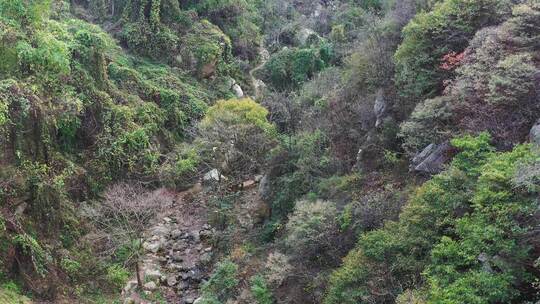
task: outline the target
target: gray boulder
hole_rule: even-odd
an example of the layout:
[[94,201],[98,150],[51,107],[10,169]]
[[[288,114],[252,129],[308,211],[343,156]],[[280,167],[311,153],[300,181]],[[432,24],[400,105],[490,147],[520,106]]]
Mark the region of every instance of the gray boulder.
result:
[[429,145],[412,159],[411,169],[417,172],[430,175],[440,173],[444,169],[444,165],[452,158],[453,154],[453,149],[449,142],[447,141],[438,145],[433,143]]
[[264,175],[260,181],[258,189],[259,194],[261,198],[265,201],[270,201],[271,199],[272,194],[271,191],[271,183],[269,178],[268,175]]
[[232,87],[232,90],[237,98],[241,98],[244,97],[244,93],[240,85],[235,83]]
[[533,126],[531,129],[529,134],[529,138],[530,142],[537,146],[540,146],[540,118]]
[[144,284],[144,289],[148,291],[153,291],[157,289],[157,284],[155,282],[151,281]]

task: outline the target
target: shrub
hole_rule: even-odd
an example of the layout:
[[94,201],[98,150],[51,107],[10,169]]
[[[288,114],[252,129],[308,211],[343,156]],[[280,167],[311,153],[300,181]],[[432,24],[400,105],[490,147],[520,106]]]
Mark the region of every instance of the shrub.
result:
[[58,40],[55,36],[48,32],[39,32],[35,34],[35,42],[38,47],[33,47],[30,43],[23,41],[19,42],[17,46],[17,55],[19,60],[19,64],[23,73],[29,73],[39,75],[41,74],[50,75],[51,77],[65,75],[70,72],[70,54],[68,46],[65,42]]
[[165,26],[159,24],[152,28],[147,22],[133,22],[124,25],[120,34],[120,39],[132,50],[142,55],[150,57],[154,59],[159,59],[167,61],[171,61],[171,55],[177,53],[176,47],[178,44],[179,38],[172,30]]
[[206,115],[199,125],[201,137],[197,140],[202,147],[202,156],[211,164],[225,175],[229,175],[236,179],[240,179],[247,175],[257,172],[261,167],[269,151],[275,143],[276,132],[275,128],[266,118],[268,111],[250,98],[244,99],[219,100],[215,105],[209,108]]
[[295,135],[288,138],[284,138],[282,143],[274,152],[269,164],[278,166],[283,173],[273,178],[270,185],[272,194],[270,198],[274,210],[273,215],[279,217],[286,216],[294,207],[294,202],[307,193],[316,191],[320,181],[325,178],[337,173],[339,166],[330,149],[331,144],[326,134],[320,130],[312,132],[303,132]]
[[188,145],[181,145],[174,150],[171,154],[167,156],[167,160],[163,164],[160,169],[160,176],[163,181],[179,189],[184,188],[192,184],[196,179],[199,174],[201,163],[201,159],[196,146]]
[[130,272],[122,266],[118,264],[113,264],[107,268],[107,279],[114,287],[118,288],[122,288],[130,277]]
[[477,137],[469,136],[453,140],[452,144],[462,151],[454,160],[448,170],[434,177],[419,188],[402,212],[397,222],[387,222],[383,228],[362,235],[355,249],[345,258],[343,266],[332,275],[325,303],[392,302],[404,289],[421,290],[420,294],[408,297],[415,301],[433,303],[494,303],[500,300],[506,302],[519,301],[531,296],[533,275],[522,266],[535,260],[530,247],[528,222],[534,214],[530,212],[536,194],[525,189],[515,189],[511,182],[518,164],[530,162],[535,156],[528,146],[519,146],[510,152],[494,153],[489,145],[489,135],[483,134]]
[[331,49],[328,45],[324,45],[317,48],[296,49],[290,48],[286,48],[271,57],[264,67],[265,73],[273,87],[280,91],[298,88],[301,84],[310,79],[318,72],[327,67],[332,57]]
[[0,302],[3,303],[29,304],[32,303],[30,299],[23,295],[22,296],[21,288],[16,284],[12,281],[4,282],[0,287]]
[[[443,127],[441,132],[458,133],[454,131],[477,134],[483,131],[489,131],[493,137],[495,145],[499,148],[510,149],[513,145],[522,142],[537,118],[532,113],[538,112],[540,105],[534,99],[536,95],[533,75],[536,69],[530,51],[535,48],[534,39],[529,32],[536,27],[534,22],[528,23],[532,15],[538,14],[539,7],[526,2],[514,8],[513,16],[501,25],[496,27],[491,27],[478,31],[470,43],[464,54],[462,65],[455,70],[457,77],[445,90],[452,114],[452,122],[447,124],[456,128]],[[435,130],[440,131],[442,125],[435,124]],[[519,42],[509,37],[523,37]],[[521,28],[524,32],[514,32]],[[423,124],[429,127],[434,124]]]
[[299,201],[295,203],[295,208],[289,219],[286,228],[286,232],[285,243],[296,259],[299,259],[323,257],[334,249],[334,243],[338,228],[336,222],[337,212],[335,205],[331,202],[321,201],[312,202],[308,201]]
[[266,281],[263,276],[259,275],[257,275],[252,278],[251,283],[251,292],[253,295],[258,304],[272,304],[273,302],[272,294],[267,285]]
[[472,37],[477,30],[483,27],[498,23],[508,15],[510,8],[510,1],[488,0],[475,1],[461,0],[446,0],[436,4],[431,12],[420,12],[403,30],[403,42],[395,53],[396,69],[396,81],[401,93],[407,100],[408,106],[412,108],[416,102],[423,98],[435,96],[442,91],[442,81],[450,77],[451,73],[440,68],[440,60],[447,54],[451,52],[461,53],[467,45],[468,40]]
[[537,70],[529,54],[519,54],[510,56],[498,63],[495,70],[492,73],[488,84],[489,92],[487,98],[489,102],[496,104],[502,103],[509,106],[517,106],[521,104],[527,105],[532,100],[536,93],[534,90],[535,86],[533,75]]
[[239,283],[239,281],[237,277],[238,273],[238,265],[229,260],[225,260],[225,261],[218,263],[214,271],[207,282],[202,286],[202,292],[203,298],[211,302],[213,298],[220,302],[224,302],[230,298],[236,287]]
[[76,277],[81,269],[81,264],[77,261],[73,260],[69,258],[63,258],[60,263],[60,265],[64,271],[66,271],[67,274],[72,277]]
[[13,237],[13,243],[21,247],[24,254],[30,257],[31,262],[34,269],[38,274],[44,277],[48,271],[48,265],[51,261],[51,256],[41,245],[35,238],[27,234],[19,234]]
[[293,268],[289,262],[289,257],[281,253],[276,251],[269,254],[265,266],[265,276],[266,282],[275,288],[280,287],[287,278],[292,274]]
[[431,143],[441,143],[451,135],[450,130],[452,122],[452,101],[450,97],[443,96],[425,100],[417,105],[408,120],[401,124],[399,135],[403,140],[402,146],[409,156],[413,156]]

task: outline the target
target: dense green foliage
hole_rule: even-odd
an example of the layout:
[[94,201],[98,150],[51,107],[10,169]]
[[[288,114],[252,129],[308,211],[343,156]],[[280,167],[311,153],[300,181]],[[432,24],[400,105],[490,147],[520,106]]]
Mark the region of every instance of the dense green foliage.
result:
[[[324,303],[345,303],[372,302],[383,303],[397,296],[406,289],[418,289],[425,293],[428,303],[496,303],[501,300],[509,303],[527,295],[518,292],[524,284],[531,284],[530,271],[522,265],[535,261],[528,236],[531,229],[526,218],[532,219],[537,203],[535,199],[537,193],[523,188],[513,188],[512,182],[518,165],[532,161],[538,156],[527,146],[516,147],[512,152],[495,153],[489,145],[489,136],[483,134],[476,138],[468,137],[454,140],[452,144],[461,150],[448,169],[419,188],[401,215],[399,221],[387,223],[384,228],[362,235],[355,250],[345,258],[344,266],[332,275],[329,292]],[[400,281],[400,286],[393,285],[392,281]]]
[[459,53],[463,51],[467,45],[468,40],[474,35],[476,31],[486,26],[497,24],[510,10],[510,1],[488,0],[473,1],[463,0],[446,0],[437,4],[432,11],[420,13],[403,29],[404,38],[395,55],[397,73],[396,80],[402,94],[411,102],[415,102],[424,97],[433,97],[442,91],[443,80],[448,79],[452,75],[440,67],[443,56],[452,52]]
[[[164,24],[170,25],[186,18],[187,14],[164,8],[158,13],[159,1],[152,1],[152,13],[147,18],[141,5],[134,2],[143,14],[130,14],[126,4],[112,1],[116,6],[115,13],[110,15],[111,7],[101,7],[98,0],[87,4],[58,1],[30,1],[8,0],[0,2],[0,132],[1,157],[0,196],[6,228],[1,231],[2,280],[13,279],[37,297],[51,299],[61,293],[76,297],[99,292],[88,280],[94,281],[105,293],[119,289],[130,275],[125,270],[108,264],[116,261],[114,255],[99,260],[88,241],[75,241],[93,229],[77,211],[81,201],[97,199],[104,188],[112,182],[124,179],[138,179],[175,185],[175,175],[166,175],[169,162],[168,155],[180,150],[181,142],[190,137],[188,131],[201,118],[214,100],[234,95],[226,85],[234,70],[229,39],[217,26],[205,20],[189,19],[190,32],[186,33],[178,27],[168,28]],[[99,20],[119,20],[123,31],[113,31],[124,45],[135,53],[152,58],[130,55],[119,46],[114,38],[100,27],[74,17],[83,11]],[[193,160],[184,160],[191,153],[185,152],[176,159],[177,171],[193,172],[196,165]],[[172,63],[172,49],[194,60],[180,64],[183,70],[162,63]],[[189,41],[181,50],[177,48],[179,37]],[[198,78],[212,76],[212,80],[201,82]],[[64,286],[68,278],[73,286]]]
[[282,90],[296,88],[304,82],[310,79],[318,72],[325,68],[329,63],[331,59],[332,51],[328,45],[324,45],[318,48],[296,49],[284,49],[270,59],[270,60],[265,66],[266,72],[271,84],[278,90]]

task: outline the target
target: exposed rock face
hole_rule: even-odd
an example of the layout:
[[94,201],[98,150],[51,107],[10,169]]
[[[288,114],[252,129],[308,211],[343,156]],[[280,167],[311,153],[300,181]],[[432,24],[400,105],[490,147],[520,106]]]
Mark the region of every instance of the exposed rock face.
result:
[[272,195],[271,190],[271,183],[269,178],[268,175],[264,175],[260,181],[258,191],[259,189],[259,194],[262,199],[266,201],[268,201],[270,200]]
[[531,129],[529,134],[529,138],[530,142],[537,146],[540,146],[540,118],[533,126]]
[[453,154],[453,149],[448,141],[438,145],[433,143],[429,145],[421,152],[414,157],[411,164],[411,169],[417,172],[431,175],[439,173],[444,169],[444,165],[452,158]]
[[208,183],[219,182],[217,181],[223,180],[227,180],[227,178],[225,176],[221,175],[219,171],[216,169],[212,169],[212,170],[206,173],[203,177],[203,182]]
[[379,89],[377,93],[377,94],[374,105],[374,113],[376,117],[376,120],[375,127],[379,127],[383,121],[383,120],[386,115],[388,107],[388,104],[384,94],[384,90],[383,89]]
[[230,78],[227,84],[229,88],[230,88],[237,98],[242,98],[244,97],[244,93],[241,87],[236,81],[235,79]]
[[239,84],[234,84],[232,88],[233,92],[234,92],[236,97],[239,98],[240,98],[244,97],[244,93],[242,89]]

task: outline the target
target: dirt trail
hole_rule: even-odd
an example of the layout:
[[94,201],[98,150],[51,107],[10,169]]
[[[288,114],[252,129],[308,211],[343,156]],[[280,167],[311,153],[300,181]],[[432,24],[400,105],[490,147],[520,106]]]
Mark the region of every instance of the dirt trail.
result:
[[270,57],[269,53],[267,49],[263,47],[259,48],[259,53],[261,60],[259,64],[249,71],[250,80],[254,89],[254,99],[258,99],[261,95],[261,87],[263,87],[265,83],[261,80],[256,78],[254,75],[258,70],[262,69]]

